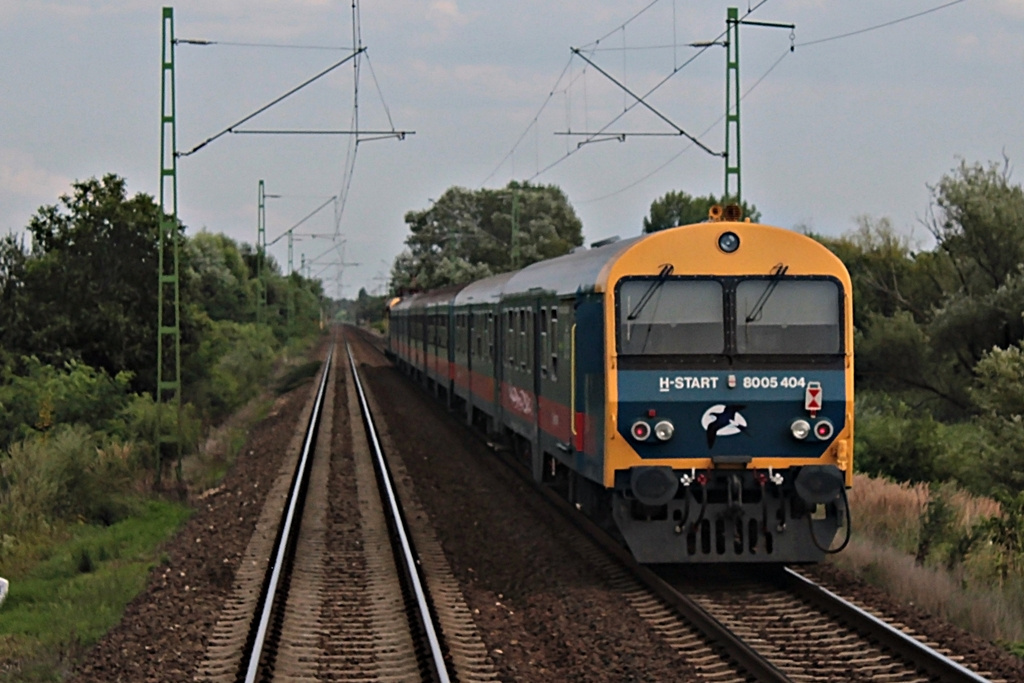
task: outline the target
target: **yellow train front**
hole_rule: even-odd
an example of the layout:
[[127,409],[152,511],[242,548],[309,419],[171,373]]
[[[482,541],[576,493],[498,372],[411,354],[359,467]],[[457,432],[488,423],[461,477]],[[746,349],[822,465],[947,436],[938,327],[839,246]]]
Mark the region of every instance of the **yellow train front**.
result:
[[845,489],[852,483],[853,407],[852,292],[848,273],[839,259],[814,239],[791,231],[737,220],[717,220],[604,243],[458,288],[409,296],[391,308],[390,344],[397,363],[464,412],[467,421],[503,434],[532,469],[535,478],[553,485],[581,510],[621,536],[639,562],[651,563],[818,562],[849,534]]
[[603,309],[603,353],[600,360],[583,350],[579,322],[576,332],[576,365],[604,373],[606,414],[588,416],[594,436],[602,439],[603,486],[611,492],[612,519],[638,561],[656,563],[737,562],[820,562],[842,528],[849,529],[845,490],[852,482],[853,406],[852,306],[850,277],[840,261],[815,240],[791,231],[748,223],[718,221],[669,230],[638,241],[607,265],[593,303]]

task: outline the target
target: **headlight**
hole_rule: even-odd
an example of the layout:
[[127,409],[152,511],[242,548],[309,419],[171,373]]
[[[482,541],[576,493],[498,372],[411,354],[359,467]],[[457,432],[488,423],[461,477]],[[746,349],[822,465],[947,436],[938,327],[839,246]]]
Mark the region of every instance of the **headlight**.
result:
[[806,420],[798,419],[792,422],[790,426],[791,432],[794,438],[798,440],[805,440],[810,433],[811,429],[810,425]]
[[657,423],[654,428],[654,435],[661,441],[667,441],[674,435],[674,426],[669,420],[662,420]]
[[718,246],[724,253],[733,253],[739,248],[740,240],[736,233],[730,231],[720,235],[718,239]]
[[638,420],[631,426],[631,433],[634,439],[641,441],[646,441],[650,436],[652,431],[650,425],[646,422],[642,420]]

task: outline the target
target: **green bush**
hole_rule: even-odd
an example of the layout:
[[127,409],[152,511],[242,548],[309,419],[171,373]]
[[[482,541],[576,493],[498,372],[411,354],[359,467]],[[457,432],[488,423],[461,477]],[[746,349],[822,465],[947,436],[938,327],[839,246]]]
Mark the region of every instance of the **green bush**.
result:
[[190,402],[194,403],[207,422],[217,422],[244,404],[258,393],[264,385],[274,363],[277,343],[269,328],[248,323],[244,324],[230,321],[209,321],[195,361],[199,367],[205,369],[189,389]]
[[300,386],[317,375],[323,364],[319,360],[315,360],[292,366],[288,369],[277,383],[275,389],[278,394],[284,394]]
[[1001,579],[1005,580],[1012,575],[1024,576],[1024,492],[1020,492],[1013,496],[1000,496],[1000,503],[1002,507],[1002,515],[987,520],[984,529],[992,543],[999,549],[999,571]]
[[[158,407],[153,398],[147,395],[133,395],[119,415],[119,430],[114,435],[134,444],[140,462],[150,469],[154,468],[155,458],[153,445],[157,429]],[[198,417],[196,407],[186,403],[182,408],[180,419],[180,450],[183,456],[196,452],[202,431],[202,420]],[[173,414],[174,406],[170,404],[165,404],[159,409],[163,411],[162,419],[166,425],[173,425],[179,418]],[[172,459],[179,450],[174,442],[164,444],[164,461]]]
[[858,471],[868,474],[887,477],[896,481],[925,482],[954,481],[978,495],[989,494],[1002,475],[990,467],[987,444],[992,438],[991,433],[976,421],[948,423],[938,421],[928,412],[911,407],[898,398],[873,392],[860,392],[858,396],[855,438],[855,466]]
[[48,435],[36,435],[12,445],[7,454],[0,456],[0,516],[4,521],[4,533],[13,535],[42,530],[61,520],[79,520],[109,525],[131,512],[142,467],[131,445],[99,438],[81,425],[56,427]]
[[112,378],[104,371],[72,360],[60,368],[42,364],[36,357],[21,358],[19,369],[5,368],[0,383],[0,448],[33,434],[45,432],[59,424],[83,424],[94,430],[106,431],[116,429],[119,413],[130,400],[129,386],[131,374],[123,371]]
[[868,474],[884,476],[899,481],[930,481],[936,478],[935,454],[941,447],[938,433],[941,425],[928,414],[917,414],[902,402],[885,397],[862,394],[858,396],[855,438],[855,465],[858,470]]

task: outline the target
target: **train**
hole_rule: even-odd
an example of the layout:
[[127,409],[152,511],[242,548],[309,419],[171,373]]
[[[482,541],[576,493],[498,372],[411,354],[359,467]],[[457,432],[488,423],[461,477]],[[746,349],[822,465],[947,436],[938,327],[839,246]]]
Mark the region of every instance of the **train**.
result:
[[397,297],[389,304],[388,353],[398,367],[424,384],[470,423],[504,437],[539,482],[551,485],[582,512],[620,538],[638,562],[647,564],[816,563],[848,543],[851,519],[846,490],[852,485],[854,424],[852,284],[845,266],[832,252],[810,236],[741,218],[738,207],[713,206],[707,221],[625,239],[612,238],[527,267],[466,284]]

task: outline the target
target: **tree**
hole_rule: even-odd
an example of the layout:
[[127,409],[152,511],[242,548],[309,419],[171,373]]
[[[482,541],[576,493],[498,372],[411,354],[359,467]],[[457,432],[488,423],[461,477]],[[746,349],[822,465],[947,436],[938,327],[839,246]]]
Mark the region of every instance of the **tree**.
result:
[[[724,197],[720,199],[710,194],[705,197],[694,197],[683,191],[671,191],[651,203],[650,216],[643,219],[643,233],[650,233],[673,227],[708,221],[710,206],[715,205],[724,205],[730,202]],[[741,206],[743,218],[749,217],[753,222],[759,222],[761,215],[754,206],[742,201]]]
[[952,260],[964,291],[972,296],[1001,287],[1008,277],[1017,271],[1019,264],[1024,263],[1024,189],[1010,184],[1010,164],[1005,158],[1002,168],[993,163],[986,166],[979,164],[968,165],[965,161],[931,188],[934,204],[927,224],[939,246]]
[[870,315],[893,316],[900,312],[909,312],[917,323],[923,323],[931,319],[935,308],[947,292],[957,285],[948,258],[941,252],[914,252],[908,237],[898,235],[888,218],[874,219],[864,215],[856,217],[858,228],[837,238],[810,234],[840,258],[849,270],[854,290],[854,323],[862,331]]
[[818,238],[845,261],[854,284],[854,313],[857,330],[857,386],[895,393],[917,407],[927,407],[935,416],[958,421],[978,413],[979,405],[970,394],[980,375],[979,364],[992,349],[1009,349],[1024,338],[1024,191],[1010,183],[1008,166],[961,164],[932,187],[933,201],[927,225],[938,243],[935,250],[913,253],[907,240],[897,237],[886,219],[875,222],[862,216],[858,231],[837,239]]
[[1024,488],[1024,341],[1005,349],[995,348],[988,352],[976,366],[977,380],[971,390],[971,396],[978,410],[977,422],[991,435],[980,444],[982,454],[986,457],[984,471],[992,473],[991,483],[996,490],[1007,494],[1019,492]]
[[1009,348],[1024,339],[1024,264],[1024,193],[1020,186],[1011,184],[1009,164],[1004,160],[1003,166],[962,163],[932,188],[933,206],[928,225],[938,243],[937,250],[947,257],[954,276],[927,327],[934,349],[945,358],[944,368],[963,386],[969,386],[977,375],[977,365],[992,348]]
[[423,290],[453,284],[461,284],[494,274],[511,270],[566,253],[582,243],[582,224],[562,191],[555,186],[538,186],[513,181],[504,189],[473,191],[459,187],[449,188],[429,209],[408,212],[404,218],[411,231],[406,241],[407,249],[396,258],[391,272],[392,292]]
[[360,288],[355,303],[355,318],[358,323],[366,323],[370,324],[379,322],[383,319],[385,306],[386,296],[371,296],[365,288]]
[[254,320],[256,308],[256,281],[236,243],[224,235],[202,231],[189,239],[185,245],[186,263],[193,276],[189,278],[190,288],[184,298],[202,303],[212,320],[230,320],[241,322]]
[[8,241],[2,259],[0,294],[5,304],[0,315],[0,344],[13,354],[37,355],[42,361],[58,365],[76,358],[113,376],[122,371],[134,372],[133,387],[152,389],[156,361],[154,340],[159,209],[151,197],[140,193],[129,199],[124,179],[112,174],[74,183],[72,195],[63,195],[58,205],[42,206],[27,226],[32,242],[30,252],[17,257]]
[[[23,241],[11,234],[0,239],[0,356],[7,353],[12,341],[24,327],[25,304],[23,303],[27,255]],[[4,358],[0,357],[0,369],[5,365]]]

